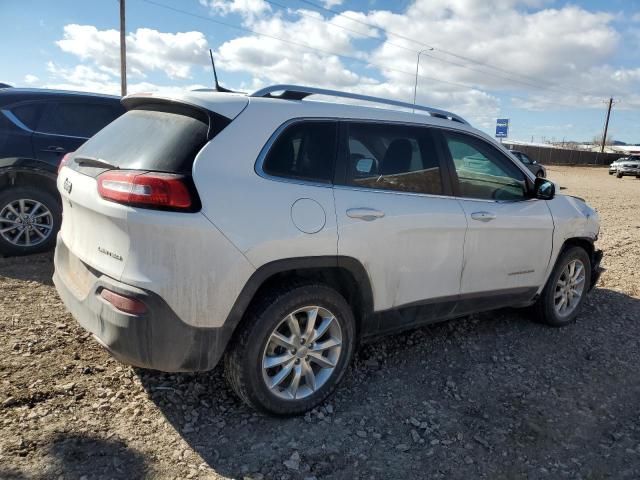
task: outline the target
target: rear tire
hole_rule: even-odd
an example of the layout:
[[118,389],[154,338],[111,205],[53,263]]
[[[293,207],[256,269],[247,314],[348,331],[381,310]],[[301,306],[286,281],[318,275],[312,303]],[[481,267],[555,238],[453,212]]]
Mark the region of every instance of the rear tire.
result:
[[[590,286],[591,272],[591,263],[587,253],[582,247],[569,247],[561,253],[541,295],[533,307],[533,311],[538,321],[554,327],[561,327],[571,324],[575,320],[579,313]],[[579,295],[574,295],[574,292],[579,292]]]
[[304,413],[321,403],[334,389],[344,375],[350,363],[355,348],[356,332],[353,314],[345,299],[334,289],[319,283],[284,285],[273,290],[253,305],[234,336],[225,358],[225,375],[231,387],[242,400],[255,409],[277,415],[294,415]]
[[10,188],[0,194],[0,254],[8,256],[25,255],[49,250],[55,246],[56,236],[61,224],[61,206],[58,199],[47,191],[28,186]]

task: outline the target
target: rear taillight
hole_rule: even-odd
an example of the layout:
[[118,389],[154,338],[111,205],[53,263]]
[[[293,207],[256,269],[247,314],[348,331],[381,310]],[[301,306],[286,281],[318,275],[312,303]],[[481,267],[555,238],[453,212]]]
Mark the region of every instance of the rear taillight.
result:
[[59,164],[57,172],[59,174],[61,170],[64,166],[68,164],[69,161],[71,156],[74,152],[70,152],[66,154],[65,154]]
[[114,307],[119,310],[126,313],[136,315],[144,314],[147,310],[146,305],[141,301],[137,299],[116,293],[116,292],[109,290],[105,288],[100,292],[100,296],[106,301]]
[[98,190],[101,197],[107,200],[123,204],[153,208],[160,208],[184,210],[191,209],[194,202],[186,180],[183,175],[152,172],[110,170],[98,176]]

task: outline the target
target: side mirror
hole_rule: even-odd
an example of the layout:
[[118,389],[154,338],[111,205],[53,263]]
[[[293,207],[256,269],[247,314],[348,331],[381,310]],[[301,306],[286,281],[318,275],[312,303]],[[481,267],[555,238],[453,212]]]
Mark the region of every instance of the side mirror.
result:
[[543,178],[537,177],[534,184],[534,194],[535,198],[546,200],[550,200],[554,198],[555,194],[555,184],[547,179]]

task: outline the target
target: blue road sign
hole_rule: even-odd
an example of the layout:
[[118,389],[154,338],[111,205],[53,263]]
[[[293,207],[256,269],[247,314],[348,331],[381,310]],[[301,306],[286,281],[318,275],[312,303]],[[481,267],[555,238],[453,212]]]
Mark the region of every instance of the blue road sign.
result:
[[508,136],[509,123],[509,119],[497,119],[495,135],[496,138],[507,138]]

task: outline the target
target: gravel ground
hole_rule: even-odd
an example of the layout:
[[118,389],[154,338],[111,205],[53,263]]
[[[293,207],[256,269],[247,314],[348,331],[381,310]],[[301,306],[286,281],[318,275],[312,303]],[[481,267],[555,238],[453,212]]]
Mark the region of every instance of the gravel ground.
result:
[[259,479],[514,478],[640,478],[640,273],[640,182],[631,176],[618,180],[603,169],[551,167],[549,176],[567,189],[562,191],[585,198],[600,211],[603,226],[599,246],[605,250],[605,274],[590,296],[576,325],[556,330],[531,322],[521,310],[502,310],[426,327],[362,347],[342,385],[323,407],[301,418],[277,419],[255,414],[238,401],[224,383],[220,369],[204,374],[172,375],[129,368],[110,358],[66,313],[51,282],[52,255],[0,259],[0,478],[242,478]]

